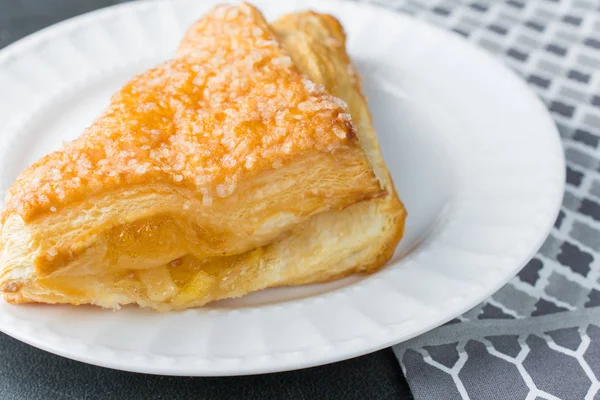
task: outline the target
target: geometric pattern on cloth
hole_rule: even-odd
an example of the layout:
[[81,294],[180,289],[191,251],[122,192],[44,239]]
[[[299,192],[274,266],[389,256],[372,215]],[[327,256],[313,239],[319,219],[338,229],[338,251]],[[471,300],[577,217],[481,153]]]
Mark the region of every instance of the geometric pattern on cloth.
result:
[[[559,129],[567,160],[566,189],[561,210],[551,233],[535,257],[503,288],[473,309],[434,331],[394,347],[416,399],[600,399],[600,327],[600,314],[596,313],[600,304],[600,0],[371,0],[370,2],[425,20],[456,33],[490,53],[519,74],[545,103]],[[522,324],[532,331],[513,334],[481,333],[491,322],[497,330],[504,325]],[[555,330],[539,331],[535,325],[549,316],[569,323],[558,323]],[[455,325],[462,326],[460,337],[442,335]],[[598,319],[589,322],[585,311],[589,311]]]
[[600,326],[591,323],[577,327],[560,328],[537,333],[495,334],[489,331],[487,335],[474,338],[467,333],[466,337],[447,343],[416,346],[412,345],[394,349],[400,360],[406,378],[416,399],[595,399],[600,390]]

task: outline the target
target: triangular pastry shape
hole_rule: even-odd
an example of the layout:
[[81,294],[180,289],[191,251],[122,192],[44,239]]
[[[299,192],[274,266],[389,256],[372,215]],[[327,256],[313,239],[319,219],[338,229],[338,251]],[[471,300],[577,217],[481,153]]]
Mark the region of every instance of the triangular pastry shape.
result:
[[405,213],[383,161],[357,74],[345,50],[345,37],[341,25],[331,16],[307,12],[288,15],[269,25],[257,9],[247,4],[218,6],[188,30],[174,59],[131,79],[113,98],[107,110],[77,139],[26,169],[10,189],[2,218],[0,288],[8,302],[91,304],[112,308],[131,303],[164,311],[204,305],[213,300],[236,297],[269,287],[327,281],[354,273],[375,271],[391,257],[403,231]]

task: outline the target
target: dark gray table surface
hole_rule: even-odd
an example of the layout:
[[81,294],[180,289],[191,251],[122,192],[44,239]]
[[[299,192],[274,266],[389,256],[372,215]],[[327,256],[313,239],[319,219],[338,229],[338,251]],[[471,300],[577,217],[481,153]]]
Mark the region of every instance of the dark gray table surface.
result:
[[[0,333],[0,399],[36,400],[75,399],[241,399],[412,399],[409,389],[391,349],[384,350],[350,360],[320,367],[283,373],[253,376],[220,378],[196,378],[156,376],[124,372],[97,367],[66,359],[34,348]],[[0,0],[0,48],[42,28],[79,14],[125,1],[117,0]]]

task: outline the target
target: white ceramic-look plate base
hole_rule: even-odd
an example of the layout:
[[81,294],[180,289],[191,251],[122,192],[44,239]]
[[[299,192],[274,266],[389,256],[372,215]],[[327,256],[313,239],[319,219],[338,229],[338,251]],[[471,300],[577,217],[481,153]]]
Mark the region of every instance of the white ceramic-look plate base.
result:
[[[349,50],[361,74],[384,155],[409,214],[405,237],[388,267],[370,277],[354,277],[329,284],[267,290],[234,300],[220,302],[203,308],[162,315],[129,306],[116,313],[91,307],[29,305],[15,306],[0,302],[0,329],[9,335],[46,350],[89,363],[126,370],[162,374],[206,376],[244,374],[287,370],[332,362],[370,352],[410,338],[435,327],[469,309],[501,287],[524,265],[544,240],[556,216],[563,191],[564,161],[557,132],[543,105],[512,72],[457,37],[410,18],[364,4],[311,0],[286,2],[256,1],[269,19],[296,9],[311,9],[331,13],[340,19],[349,34]],[[132,76],[170,57],[186,28],[213,5],[212,1],[180,0],[126,4],[88,14],[46,29],[0,52],[0,189],[6,190],[20,171],[41,156],[59,147],[63,141],[75,138],[108,103],[110,95]]]

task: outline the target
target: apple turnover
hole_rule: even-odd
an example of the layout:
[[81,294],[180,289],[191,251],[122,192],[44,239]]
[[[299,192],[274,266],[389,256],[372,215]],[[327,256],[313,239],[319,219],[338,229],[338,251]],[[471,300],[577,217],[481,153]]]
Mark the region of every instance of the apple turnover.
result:
[[2,218],[0,269],[0,287],[7,302],[90,304],[116,309],[129,303],[165,311],[201,306],[215,300],[236,297],[269,287],[329,281],[355,273],[374,272],[390,259],[402,235],[406,215],[383,161],[357,74],[345,50],[345,33],[336,18],[311,12],[293,13],[268,24],[258,10],[248,4],[218,6],[193,25],[183,38],[175,58],[130,80],[112,99],[108,109],[78,138],[26,168],[9,190]]

